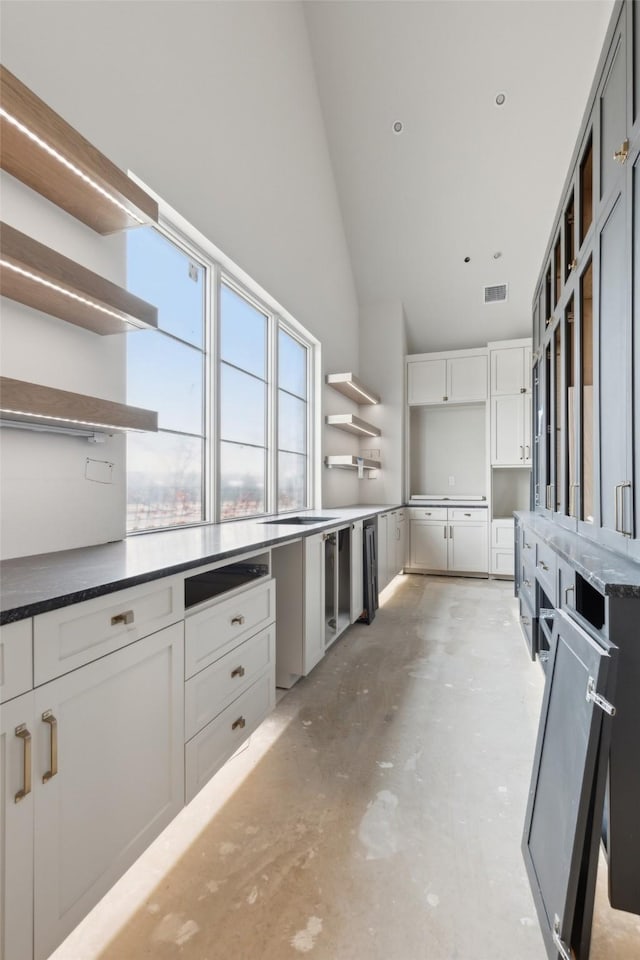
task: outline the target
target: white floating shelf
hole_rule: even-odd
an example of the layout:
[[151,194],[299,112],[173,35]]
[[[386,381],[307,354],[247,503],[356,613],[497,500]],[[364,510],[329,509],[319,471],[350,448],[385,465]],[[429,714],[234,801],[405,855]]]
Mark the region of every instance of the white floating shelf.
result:
[[351,414],[337,414],[325,416],[325,423],[353,434],[360,436],[366,435],[376,437],[381,435],[380,429],[360,418]]
[[325,465],[330,468],[336,467],[344,469],[358,469],[360,459],[362,459],[362,465],[364,469],[371,470],[376,470],[381,468],[381,461],[372,460],[349,455],[331,455],[325,457]]
[[342,373],[328,374],[326,377],[326,383],[334,389],[359,404],[378,404],[380,401],[380,397],[368,388],[351,372]]

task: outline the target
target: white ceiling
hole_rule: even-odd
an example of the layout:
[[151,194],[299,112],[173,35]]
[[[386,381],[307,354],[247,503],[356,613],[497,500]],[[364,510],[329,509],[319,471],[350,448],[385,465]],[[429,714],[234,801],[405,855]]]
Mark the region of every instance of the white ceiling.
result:
[[[612,0],[384,0],[380,2],[309,2],[304,4],[329,144],[360,305],[401,299],[406,311],[410,351],[421,352],[487,344],[487,340],[530,335],[531,299],[612,8]],[[483,285],[508,282],[508,302],[484,306]],[[504,90],[507,103],[496,108],[495,95]],[[401,136],[391,132],[396,119],[405,125]]]

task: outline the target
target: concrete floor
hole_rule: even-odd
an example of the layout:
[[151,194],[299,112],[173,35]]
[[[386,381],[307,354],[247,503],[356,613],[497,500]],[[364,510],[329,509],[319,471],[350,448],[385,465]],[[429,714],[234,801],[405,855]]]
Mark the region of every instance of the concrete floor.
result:
[[[372,626],[352,626],[310,676],[287,693],[247,747],[232,759],[53,956],[58,960],[165,960],[284,960],[308,953],[316,960],[540,960],[546,956],[519,850],[543,681],[541,669],[527,659],[510,582],[406,576],[394,581]],[[640,918],[608,910],[601,876],[591,960],[639,960]]]

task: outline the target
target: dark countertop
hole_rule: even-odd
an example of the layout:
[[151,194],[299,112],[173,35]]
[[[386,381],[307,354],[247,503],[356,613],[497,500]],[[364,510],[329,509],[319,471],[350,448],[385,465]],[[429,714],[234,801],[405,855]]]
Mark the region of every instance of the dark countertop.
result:
[[117,542],[7,560],[0,563],[0,624],[12,622],[139,584],[263,548],[271,547],[398,508],[398,504],[300,511],[299,515],[330,517],[331,520],[305,525],[266,523],[261,520],[240,520],[161,532],[153,532],[132,536]]
[[519,511],[514,515],[541,540],[548,544],[589,583],[603,595],[619,598],[640,598],[640,564],[610,550],[586,538],[566,529],[535,513]]

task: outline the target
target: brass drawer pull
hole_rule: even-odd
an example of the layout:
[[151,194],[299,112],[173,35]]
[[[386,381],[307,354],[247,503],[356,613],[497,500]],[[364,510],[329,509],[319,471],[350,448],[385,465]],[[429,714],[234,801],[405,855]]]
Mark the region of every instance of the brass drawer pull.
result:
[[111,618],[111,625],[115,626],[119,624],[129,625],[134,622],[134,610],[128,610],[112,617]]
[[629,153],[629,140],[625,139],[622,144],[618,151],[614,152],[613,157],[615,160],[621,164],[625,163],[628,157]]
[[231,620],[231,624],[234,625],[240,625],[244,624],[246,618],[242,615],[235,615]]
[[244,677],[245,673],[245,668],[242,666],[237,666],[231,673],[231,678],[240,677]]
[[23,740],[23,757],[24,765],[23,788],[17,792],[14,797],[14,802],[18,803],[30,794],[32,788],[31,775],[31,736],[30,732],[25,724],[21,724],[15,728],[15,736]]
[[50,769],[43,776],[41,781],[45,784],[58,774],[58,737],[57,720],[50,709],[42,714],[42,721],[50,726],[51,741],[50,742]]
[[245,717],[241,716],[234,721],[231,727],[231,730],[242,729],[246,726],[246,722]]

